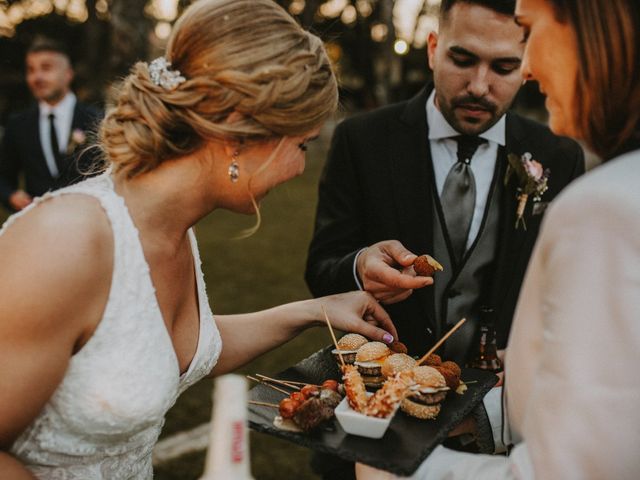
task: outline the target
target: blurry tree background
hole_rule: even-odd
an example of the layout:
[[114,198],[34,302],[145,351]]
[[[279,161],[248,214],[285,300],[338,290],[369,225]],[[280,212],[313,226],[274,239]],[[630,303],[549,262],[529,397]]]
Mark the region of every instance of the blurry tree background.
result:
[[[126,74],[131,65],[138,60],[148,60],[161,53],[173,23],[191,0],[0,0],[0,125],[4,124],[9,113],[27,105],[32,100],[24,82],[24,54],[30,43],[38,36],[47,36],[62,41],[69,49],[76,71],[75,90],[81,99],[90,102],[104,103],[110,85]],[[348,111],[367,109],[410,97],[430,79],[425,46],[429,31],[436,28],[440,0],[276,0],[304,26],[323,38],[340,78],[342,103]],[[540,104],[536,88],[528,87],[522,96],[526,103]]]

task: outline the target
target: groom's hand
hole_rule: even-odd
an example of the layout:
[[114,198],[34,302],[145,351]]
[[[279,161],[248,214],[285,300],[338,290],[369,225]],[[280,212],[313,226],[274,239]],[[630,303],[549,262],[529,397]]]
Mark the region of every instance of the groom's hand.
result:
[[362,283],[363,289],[369,292],[379,301],[386,304],[396,303],[409,297],[415,288],[422,288],[433,283],[433,277],[416,276],[412,266],[417,256],[405,248],[398,240],[387,240],[375,244],[365,249],[358,257],[356,264],[357,273]]

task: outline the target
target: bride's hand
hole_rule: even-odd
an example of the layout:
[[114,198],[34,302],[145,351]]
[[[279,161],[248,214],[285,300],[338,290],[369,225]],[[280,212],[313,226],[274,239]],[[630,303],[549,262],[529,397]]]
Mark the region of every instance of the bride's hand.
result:
[[397,331],[386,311],[380,305],[371,294],[363,291],[355,291],[342,294],[333,295],[316,299],[319,311],[319,319],[325,324],[321,306],[325,309],[333,328],[352,333],[358,333],[372,340],[390,343],[397,339]]

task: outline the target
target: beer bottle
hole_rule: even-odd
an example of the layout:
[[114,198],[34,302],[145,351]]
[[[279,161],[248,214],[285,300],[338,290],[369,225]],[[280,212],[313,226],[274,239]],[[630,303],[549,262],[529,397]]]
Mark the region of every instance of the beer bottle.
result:
[[480,330],[479,343],[476,349],[476,353],[468,366],[474,368],[490,371],[496,373],[503,371],[503,365],[497,354],[496,335],[494,320],[494,310],[489,307],[482,307],[480,310]]

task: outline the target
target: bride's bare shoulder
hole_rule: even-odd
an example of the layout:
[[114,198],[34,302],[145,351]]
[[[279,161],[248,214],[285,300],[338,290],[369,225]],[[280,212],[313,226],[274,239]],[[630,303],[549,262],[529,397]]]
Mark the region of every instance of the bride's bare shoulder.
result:
[[14,275],[18,275],[18,270],[32,272],[33,276],[45,276],[72,287],[76,284],[94,280],[98,277],[111,274],[113,259],[113,235],[108,217],[97,199],[90,196],[79,194],[66,194],[47,199],[17,218],[10,220],[0,236],[0,256],[3,266],[15,265]]
[[10,243],[16,238],[20,239],[19,243],[44,244],[51,248],[61,247],[88,248],[110,242],[112,235],[111,226],[108,218],[98,199],[88,195],[80,194],[66,194],[49,198],[40,202],[28,212],[9,221],[0,238],[1,243]]

